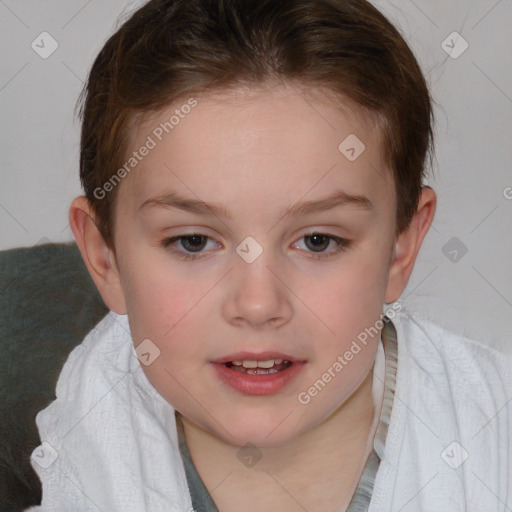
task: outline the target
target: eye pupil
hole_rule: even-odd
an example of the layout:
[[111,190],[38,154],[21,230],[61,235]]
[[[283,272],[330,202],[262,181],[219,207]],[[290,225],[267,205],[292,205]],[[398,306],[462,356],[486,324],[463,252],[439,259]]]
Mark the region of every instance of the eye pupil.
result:
[[[202,235],[190,235],[185,237],[184,238],[183,236],[181,241],[184,248],[188,250],[200,250],[204,248],[205,242],[205,237]],[[186,245],[191,245],[191,247],[186,247],[188,246]],[[192,239],[192,243],[190,244],[189,243]]]
[[309,247],[308,241],[312,241],[313,245],[312,248],[315,249],[325,249],[329,244],[330,237],[327,236],[322,234],[314,234],[306,236],[306,243]]

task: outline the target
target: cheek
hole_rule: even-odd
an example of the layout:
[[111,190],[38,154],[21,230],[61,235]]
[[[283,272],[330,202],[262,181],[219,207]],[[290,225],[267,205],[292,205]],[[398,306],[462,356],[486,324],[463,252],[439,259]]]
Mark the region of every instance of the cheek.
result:
[[206,283],[198,282],[167,262],[157,259],[152,261],[146,261],[142,264],[136,264],[132,261],[128,263],[124,277],[123,284],[127,307],[127,311],[135,344],[145,338],[160,340],[168,338],[172,331],[178,329],[183,321],[193,314],[195,305],[200,301],[201,297],[205,293]]
[[382,311],[387,283],[387,256],[383,255],[379,258],[374,257],[375,252],[368,249],[366,253],[360,250],[347,257],[337,270],[308,289],[307,298],[307,303],[325,322],[335,333],[353,334],[367,326],[369,322],[373,323]]
[[135,347],[145,339],[150,339],[159,350],[159,356],[149,365],[140,365],[152,386],[170,403],[177,407],[186,407],[186,402],[180,402],[183,394],[179,382],[186,382],[190,375],[191,368],[195,365],[199,367],[203,360],[196,355],[205,356],[198,349],[198,340],[202,340],[198,328],[201,324],[198,320],[198,315],[204,315],[205,311],[201,309],[200,299],[206,292],[204,283],[192,283],[190,277],[185,276],[177,277],[175,272],[153,265],[140,272],[136,269],[130,273],[130,279],[126,286],[129,296],[127,303],[128,315],[131,332]]

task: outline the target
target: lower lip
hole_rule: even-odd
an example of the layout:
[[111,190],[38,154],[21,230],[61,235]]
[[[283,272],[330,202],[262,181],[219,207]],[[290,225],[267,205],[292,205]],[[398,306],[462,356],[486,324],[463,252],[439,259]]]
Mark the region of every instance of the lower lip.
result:
[[212,363],[217,372],[220,379],[226,384],[238,391],[248,395],[270,395],[276,393],[285,387],[302,369],[304,362],[296,361],[287,368],[277,373],[254,375],[239,372],[231,369],[220,363]]

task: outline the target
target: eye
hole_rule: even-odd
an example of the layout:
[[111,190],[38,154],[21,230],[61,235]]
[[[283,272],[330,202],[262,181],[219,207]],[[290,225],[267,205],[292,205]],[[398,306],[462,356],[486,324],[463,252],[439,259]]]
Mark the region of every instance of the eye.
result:
[[[192,233],[194,234],[180,235],[163,239],[160,243],[162,246],[179,257],[185,260],[196,260],[201,258],[207,254],[201,251],[205,248],[209,239],[207,235]],[[218,247],[219,243],[214,242]],[[184,249],[185,252],[179,249]]]
[[[161,246],[183,260],[197,260],[207,256],[208,252],[202,250],[206,247],[209,240],[213,243],[215,247],[221,246],[206,235],[198,233],[193,234],[179,235],[163,239],[160,243]],[[326,233],[316,232],[304,234],[302,239],[306,240],[306,250],[313,259],[323,259],[331,257],[347,249],[350,245],[349,241],[340,237]],[[327,252],[326,249],[333,246],[333,249]],[[297,242],[294,245],[296,248],[299,243]]]
[[[316,232],[306,234],[302,237],[306,242],[307,251],[311,251],[314,259],[328,258],[334,256],[342,251],[346,250],[350,245],[349,241],[340,237],[326,233]],[[328,252],[324,252],[328,247],[334,245],[334,249]],[[298,242],[293,245],[297,246]]]

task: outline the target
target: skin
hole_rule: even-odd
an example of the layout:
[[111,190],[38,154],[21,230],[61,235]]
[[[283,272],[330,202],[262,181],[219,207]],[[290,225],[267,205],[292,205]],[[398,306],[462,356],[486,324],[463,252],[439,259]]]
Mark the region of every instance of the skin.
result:
[[[198,103],[119,185],[115,219],[115,255],[95,228],[93,211],[84,197],[75,198],[70,209],[70,224],[85,262],[107,306],[116,313],[128,315],[135,347],[148,337],[162,352],[150,366],[141,366],[151,384],[183,416],[186,437],[195,465],[220,510],[330,510],[348,505],[371,447],[372,420],[380,411],[372,401],[373,365],[379,339],[376,335],[324,389],[305,406],[297,400],[349,347],[358,334],[377,322],[384,303],[396,302],[406,286],[419,250],[435,214],[436,196],[432,188],[424,187],[416,215],[407,230],[396,236],[395,212],[397,203],[390,169],[382,156],[381,134],[375,123],[347,100],[340,110],[310,89],[309,94],[295,86],[283,85],[252,90],[238,89],[222,94],[197,96]],[[281,391],[271,396],[247,396],[220,382],[209,361],[240,351],[280,351],[307,361],[299,375]],[[336,190],[367,197],[373,205],[369,211],[353,204],[302,216],[282,217],[283,210],[300,201],[320,199]],[[231,218],[158,206],[140,207],[143,202],[171,190],[190,198],[218,203],[231,213]],[[201,259],[186,261],[160,244],[165,238],[195,233],[205,234]],[[182,102],[159,111],[132,131],[132,149],[139,148],[159,123],[167,119]],[[349,240],[349,245],[336,254],[333,238],[318,251],[331,256],[315,260],[315,246],[304,236],[313,230]],[[353,163],[337,147],[349,134],[356,134],[367,148]],[[247,263],[234,250],[249,235],[264,249],[255,262]],[[236,454],[248,441],[259,448],[262,457],[253,467],[244,467]],[[193,251],[183,238],[172,246],[182,254]]]

